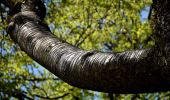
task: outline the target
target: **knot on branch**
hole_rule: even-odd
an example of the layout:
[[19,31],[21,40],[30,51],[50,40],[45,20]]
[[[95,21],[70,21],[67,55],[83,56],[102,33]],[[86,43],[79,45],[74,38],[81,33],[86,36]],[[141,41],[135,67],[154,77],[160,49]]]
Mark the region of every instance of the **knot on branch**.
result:
[[22,2],[17,3],[14,7],[10,12],[9,15],[12,16],[13,16],[18,13],[28,11],[35,12],[36,15],[42,20],[45,18],[46,14],[46,9],[44,4],[42,0],[25,0],[25,1],[21,3]]

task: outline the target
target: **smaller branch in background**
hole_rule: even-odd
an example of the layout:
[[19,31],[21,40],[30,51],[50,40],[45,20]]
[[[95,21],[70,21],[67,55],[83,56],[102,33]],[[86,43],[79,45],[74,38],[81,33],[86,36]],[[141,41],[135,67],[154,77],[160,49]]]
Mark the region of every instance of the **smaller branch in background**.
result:
[[31,81],[42,81],[55,80],[60,80],[57,78],[27,78],[21,77],[23,78],[0,78],[0,79],[11,80],[17,80],[22,81],[20,80]]
[[109,99],[112,100],[113,100],[113,93],[109,93]]
[[1,20],[2,24],[3,23],[4,26],[5,24],[3,15],[2,10],[0,11],[1,17],[2,22]]
[[81,45],[87,38],[95,32],[95,30],[93,30],[93,31],[88,33],[83,39],[78,41],[75,45],[77,47]]
[[[45,89],[42,88],[36,85],[35,81],[33,87],[36,89],[38,89],[44,93],[47,98],[48,96],[48,95]],[[35,95],[36,95],[36,94],[35,93]]]
[[[12,91],[8,91],[10,90],[6,88],[2,88],[4,89],[0,89],[0,92],[4,94],[4,95],[8,95],[9,97],[5,99],[10,99],[10,97],[12,97],[16,98],[20,100],[26,100],[24,99],[29,100],[34,100],[34,99],[26,95],[27,94],[29,93],[22,91],[16,89]],[[1,98],[0,97],[0,99],[1,99]]]
[[148,20],[150,20],[152,15],[152,10],[153,12],[152,8],[153,10],[153,4],[151,4],[148,16]]
[[77,96],[73,96],[74,100],[79,100],[81,99]]
[[86,28],[83,28],[83,32],[80,33],[80,37],[76,40],[75,45],[76,46],[80,46],[78,44],[81,39],[86,32],[88,28],[84,29]]
[[29,97],[24,93],[19,92],[21,93],[15,93],[17,92],[13,93],[14,95],[13,94],[14,97],[19,99],[20,100],[26,100],[24,99],[31,100],[35,100]]
[[[136,100],[141,99],[139,94],[134,94],[131,98],[131,100]],[[158,98],[158,100],[159,100],[159,99]]]
[[64,97],[70,94],[68,93],[63,94],[62,96],[52,97],[46,97],[38,95],[32,95],[42,99],[51,99],[49,100],[54,99],[59,99]]

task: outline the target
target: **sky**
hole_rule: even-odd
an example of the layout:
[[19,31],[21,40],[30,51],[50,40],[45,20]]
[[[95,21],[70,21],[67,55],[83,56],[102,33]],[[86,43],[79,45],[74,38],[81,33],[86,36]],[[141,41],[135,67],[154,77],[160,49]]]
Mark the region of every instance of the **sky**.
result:
[[145,7],[143,10],[142,8],[141,15],[141,21],[143,22],[148,19],[149,12],[150,10],[150,6]]

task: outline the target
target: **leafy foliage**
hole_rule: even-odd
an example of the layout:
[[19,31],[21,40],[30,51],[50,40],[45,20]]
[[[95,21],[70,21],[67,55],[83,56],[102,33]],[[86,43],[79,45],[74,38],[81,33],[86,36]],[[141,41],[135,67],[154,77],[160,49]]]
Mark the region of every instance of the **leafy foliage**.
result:
[[[152,38],[152,32],[150,26],[150,21],[141,19],[141,12],[151,5],[151,0],[55,0],[51,1],[49,0],[45,2],[48,10],[47,15],[45,20],[48,24],[51,30],[55,35],[80,48],[88,50],[93,49],[102,50],[100,51],[109,52],[113,51],[115,52],[134,49],[148,47],[155,44]],[[23,52],[20,49],[17,44],[14,43],[6,33],[5,30],[7,23],[5,19],[7,16],[7,8],[1,5],[1,19],[0,28],[1,32],[0,37],[1,41],[0,42],[1,61],[0,66],[0,98],[4,99],[8,98],[19,99],[24,98],[31,99],[35,99],[39,98],[44,99],[71,99],[75,100],[84,99],[107,99],[112,98],[106,93],[101,93],[85,90],[80,89],[70,86],[51,74],[31,59]],[[169,92],[165,93],[143,94],[134,94],[122,95],[114,94],[113,97],[115,99],[150,99],[158,99],[160,98],[169,99]],[[15,0],[15,3],[20,1]]]
[[[105,47],[107,45],[111,45],[111,51],[121,51],[127,49],[139,48],[140,45],[145,46],[147,46],[149,41],[146,41],[148,36],[150,36],[151,33],[149,21],[141,22],[140,18],[141,10],[147,6],[149,6],[151,2],[149,1],[135,1],[125,0],[119,1],[121,0],[113,1],[98,1],[94,0],[88,1],[90,0],[80,1],[68,0],[67,3],[56,2],[52,3],[49,5],[50,7],[47,18],[47,23],[49,23],[55,35],[62,38],[68,42],[81,48],[88,49],[101,49]],[[152,44],[154,43],[149,43]]]

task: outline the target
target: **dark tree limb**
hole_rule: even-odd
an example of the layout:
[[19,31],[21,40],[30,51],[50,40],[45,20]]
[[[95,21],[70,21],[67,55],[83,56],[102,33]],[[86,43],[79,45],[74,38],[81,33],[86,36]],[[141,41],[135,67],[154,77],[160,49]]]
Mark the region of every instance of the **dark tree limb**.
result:
[[[26,2],[22,5],[20,12],[14,14],[10,21],[8,28],[8,32],[11,36],[14,41],[20,45],[21,49],[27,53],[31,57],[36,61],[46,68],[51,72],[69,84],[80,88],[106,92],[115,93],[132,93],[155,92],[166,91],[170,90],[170,70],[169,51],[168,47],[169,47],[170,17],[169,9],[170,5],[170,1],[164,0],[158,0],[154,2],[155,6],[153,7],[155,11],[155,21],[156,23],[154,27],[156,27],[154,33],[157,40],[156,46],[152,48],[146,49],[113,53],[107,53],[96,51],[85,51],[73,46],[66,42],[58,38],[52,34],[49,30],[42,22],[42,17],[37,13],[37,9],[29,8],[31,2]],[[27,7],[30,9],[24,10],[22,7]],[[41,0],[36,0],[34,1],[38,2]]]

